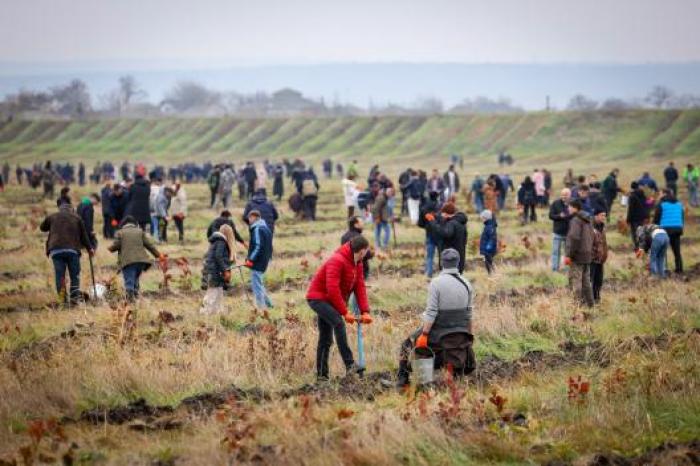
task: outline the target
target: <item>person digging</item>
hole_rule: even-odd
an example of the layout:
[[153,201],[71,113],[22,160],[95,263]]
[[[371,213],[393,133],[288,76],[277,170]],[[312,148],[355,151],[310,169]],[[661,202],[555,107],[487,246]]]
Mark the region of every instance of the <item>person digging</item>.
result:
[[474,292],[472,284],[460,275],[458,269],[461,255],[454,249],[448,248],[441,253],[441,273],[430,281],[426,308],[422,315],[423,325],[408,337],[401,345],[399,367],[396,384],[398,388],[403,389],[410,383],[411,363],[410,365],[411,354],[414,350],[418,356],[435,356],[434,369],[449,368],[454,376],[459,377],[471,373],[475,368],[476,362],[472,347],[473,337],[471,324],[474,298]]

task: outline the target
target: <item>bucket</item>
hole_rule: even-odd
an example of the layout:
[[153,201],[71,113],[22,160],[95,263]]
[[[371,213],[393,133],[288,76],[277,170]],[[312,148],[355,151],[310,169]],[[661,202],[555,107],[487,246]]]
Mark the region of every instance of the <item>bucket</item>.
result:
[[414,350],[414,355],[412,363],[412,369],[415,375],[416,384],[419,386],[429,384],[434,382],[434,372],[435,356],[431,349],[432,357],[426,358],[418,358]]
[[629,201],[629,197],[626,195],[622,195],[620,199],[620,202],[621,206],[628,206]]
[[89,288],[89,295],[91,300],[98,300],[103,299],[105,295],[107,290],[105,285],[98,283],[97,283],[94,288],[92,287]]

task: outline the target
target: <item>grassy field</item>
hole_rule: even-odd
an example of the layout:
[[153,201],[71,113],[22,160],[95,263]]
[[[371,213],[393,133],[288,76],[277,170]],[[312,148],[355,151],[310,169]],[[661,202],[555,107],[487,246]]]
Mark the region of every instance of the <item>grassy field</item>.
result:
[[[200,317],[199,267],[206,248],[204,230],[215,213],[207,208],[204,185],[187,185],[191,203],[184,245],[168,244],[162,248],[170,256],[173,276],[169,291],[161,290],[162,274],[156,267],[144,275],[145,296],[134,308],[136,324],[130,337],[122,335],[122,308],[117,302],[85,305],[69,310],[55,309],[51,267],[43,252],[43,235],[36,230],[37,220],[55,207],[27,188],[12,186],[1,195],[0,264],[0,459],[42,463],[69,458],[78,464],[410,464],[516,464],[587,461],[600,451],[607,459],[645,457],[676,465],[700,435],[700,309],[700,237],[698,211],[692,212],[683,242],[687,275],[661,282],[648,279],[643,263],[632,256],[629,238],[610,230],[611,254],[602,304],[590,312],[575,305],[567,293],[565,275],[548,270],[550,221],[520,227],[512,207],[500,216],[500,234],[507,248],[497,259],[497,274],[488,278],[474,246],[481,228],[471,210],[468,276],[476,286],[475,334],[479,368],[475,375],[446,388],[405,395],[383,388],[378,379],[394,374],[399,342],[418,325],[427,283],[422,270],[422,230],[402,224],[397,227],[398,246],[375,260],[369,295],[376,321],[365,331],[369,375],[362,381],[335,380],[326,388],[313,385],[316,332],[312,314],[302,296],[313,271],[337,245],[344,226],[342,200],[338,181],[325,181],[317,223],[297,223],[284,207],[275,240],[275,258],[267,277],[275,306],[268,317],[257,315],[246,300],[239,275],[227,300],[229,311],[221,316]],[[101,243],[96,256],[97,277],[104,283],[116,274],[115,258]],[[190,277],[173,262],[186,257],[194,274]],[[333,375],[343,373],[335,349],[331,359]],[[83,259],[83,284],[89,283],[88,267]],[[580,390],[579,377],[591,387]],[[675,444],[651,452],[666,441]],[[96,188],[77,189],[76,196]],[[614,220],[623,212],[616,206]]]

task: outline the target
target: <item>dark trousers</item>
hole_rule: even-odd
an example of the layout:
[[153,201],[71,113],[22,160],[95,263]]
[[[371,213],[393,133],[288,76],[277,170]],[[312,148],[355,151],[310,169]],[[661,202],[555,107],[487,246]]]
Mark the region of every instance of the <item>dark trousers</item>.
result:
[[353,206],[349,206],[347,207],[348,211],[348,218],[352,217],[354,214],[355,207]]
[[124,283],[124,285],[128,299],[132,299],[138,296],[140,285],[140,277],[146,266],[144,263],[135,263],[134,264],[130,264],[122,268],[122,272]]
[[671,190],[673,193],[674,197],[677,197],[677,183],[675,182],[667,182],[666,184],[666,188]]
[[316,212],[317,196],[305,196],[303,199],[303,204],[302,206],[304,215],[307,220],[311,220],[316,221]]
[[[537,221],[537,218],[535,208],[535,204],[526,204],[522,207],[524,208],[523,213],[523,217],[522,222],[524,223],[528,223],[528,217],[529,221],[533,222]],[[529,213],[529,217],[528,216],[528,211]]]
[[490,255],[485,255],[484,257],[485,265],[488,275],[492,274],[495,269],[493,264],[493,260],[494,256]]
[[605,196],[606,204],[606,210],[607,220],[609,223],[610,219],[610,215],[615,198],[615,196],[609,194]]
[[80,298],[80,255],[76,253],[64,252],[52,255],[51,258],[54,266],[56,289],[59,295],[65,286],[66,271],[67,269],[70,279],[70,298],[73,300]]
[[673,252],[675,263],[675,273],[683,273],[683,264],[681,252],[681,233],[679,232],[677,233],[668,233],[669,238],[670,246]]
[[352,351],[348,344],[344,319],[329,303],[319,300],[308,300],[308,304],[317,315],[319,338],[317,348],[317,356],[316,361],[317,377],[322,378],[329,378],[329,356],[334,336],[335,334],[335,340],[346,368],[349,368],[354,365],[354,359]]
[[157,217],[158,221],[158,226],[159,240],[163,242],[167,242],[167,232],[168,222],[165,217]]
[[210,208],[214,208],[215,207],[216,199],[218,188],[216,189],[211,189],[210,187]]
[[176,228],[177,228],[179,241],[184,241],[184,217],[173,217]]
[[152,227],[152,225],[150,219],[146,222],[139,222],[138,224],[141,229],[145,232],[150,232]]
[[595,302],[600,302],[600,291],[602,287],[604,278],[604,265],[596,263],[591,263],[590,268],[591,280],[591,284],[593,293],[593,297]]
[[109,215],[103,214],[103,236],[105,239],[109,239],[114,238],[115,231],[114,228],[111,223],[113,218]]
[[635,250],[640,248],[639,247],[638,241],[636,233],[638,227],[642,225],[642,223],[631,223],[630,226],[631,231],[631,235]]

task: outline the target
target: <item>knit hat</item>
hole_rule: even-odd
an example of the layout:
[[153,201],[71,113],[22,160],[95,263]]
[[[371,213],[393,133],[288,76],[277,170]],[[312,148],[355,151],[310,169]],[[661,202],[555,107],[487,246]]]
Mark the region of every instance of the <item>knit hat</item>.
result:
[[442,213],[449,215],[453,215],[457,213],[457,209],[453,203],[447,203],[442,207],[441,212]]
[[598,215],[602,213],[607,213],[606,209],[599,207],[598,207],[594,209],[594,215]]
[[483,220],[481,221],[487,221],[492,219],[493,217],[493,213],[490,211],[492,210],[485,209],[487,210],[483,210],[480,214],[480,218]]
[[441,254],[441,260],[442,268],[444,269],[457,268],[460,260],[459,253],[455,249],[449,248],[444,250]]
[[225,237],[230,253],[229,259],[235,263],[236,262],[235,247],[235,243],[233,230],[230,225],[224,224],[220,227],[219,232]]

